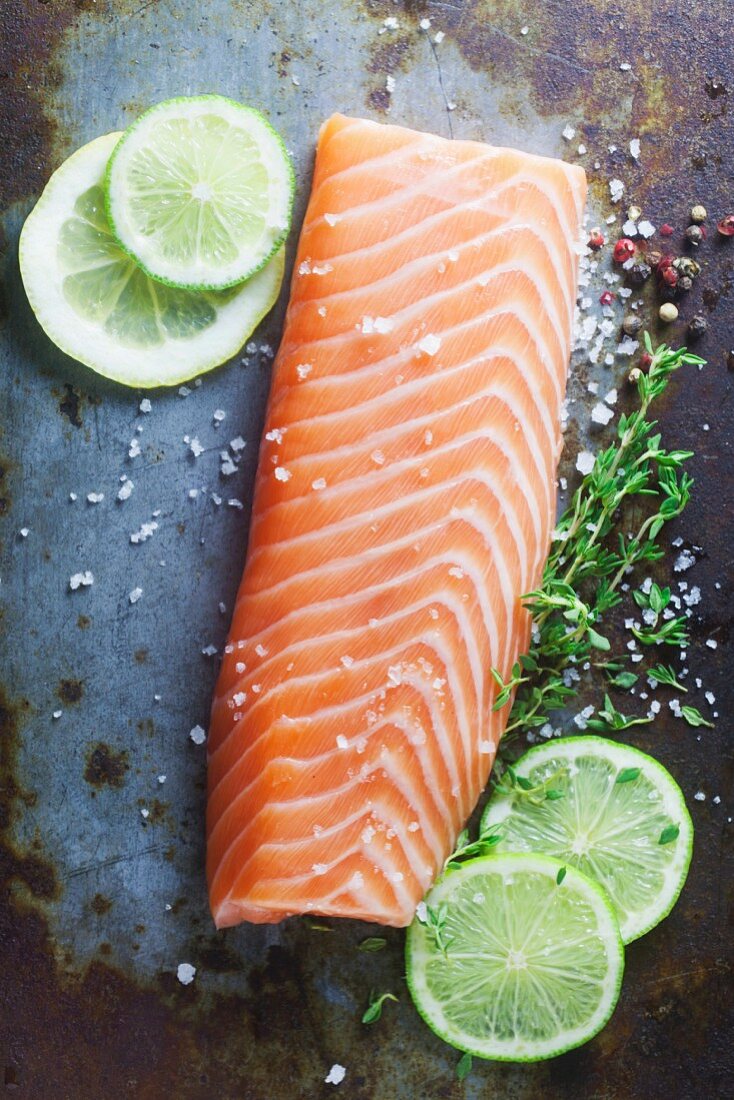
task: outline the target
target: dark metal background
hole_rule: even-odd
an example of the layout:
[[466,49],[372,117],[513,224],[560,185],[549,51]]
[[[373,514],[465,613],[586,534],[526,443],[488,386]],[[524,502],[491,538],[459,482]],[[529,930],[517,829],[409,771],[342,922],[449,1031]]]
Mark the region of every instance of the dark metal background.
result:
[[[320,933],[303,922],[213,932],[203,882],[204,751],[187,738],[193,723],[205,724],[216,665],[201,648],[223,642],[229,616],[216,611],[220,600],[231,606],[243,559],[248,512],[187,498],[187,488],[200,486],[248,501],[269,374],[269,359],[260,353],[207,377],[191,397],[154,392],[152,414],[138,415],[139,396],[102,381],[64,357],[44,338],[24,299],[17,268],[18,229],[52,169],[81,142],[128,123],[142,108],[169,95],[218,90],[264,107],[295,153],[303,213],[317,124],[334,109],[570,156],[559,134],[568,121],[588,147],[593,206],[604,207],[608,177],[619,174],[653,221],[682,224],[693,199],[720,214],[732,207],[732,33],[730,0],[463,0],[432,2],[262,0],[4,0],[0,8],[0,199],[3,217],[0,484],[3,674],[0,803],[0,1087],[26,1100],[160,1100],[288,1100],[335,1095],[357,1100],[428,1100],[459,1097],[707,1100],[732,1096],[731,1009],[732,619],[732,381],[725,354],[734,344],[733,247],[710,240],[702,251],[705,269],[684,309],[704,308],[711,330],[700,346],[711,365],[677,381],[665,401],[662,420],[668,439],[696,450],[697,492],[680,532],[704,551],[690,578],[705,594],[694,618],[690,665],[716,694],[720,721],[700,736],[667,713],[634,739],[668,764],[684,786],[696,824],[696,852],[688,884],[672,917],[627,952],[627,976],[615,1018],[594,1043],[536,1068],[478,1064],[464,1085],[455,1081],[456,1056],[420,1024],[402,981],[402,933],[388,930],[389,948],[376,956],[354,950],[368,929],[346,921]],[[238,433],[249,441],[239,473],[221,485],[217,450]],[[371,988],[402,994],[373,1028],[358,1023]],[[144,545],[132,546],[128,536],[160,508],[160,530]],[[93,588],[68,592],[69,575],[87,568],[96,574]],[[266,323],[257,341],[277,343],[282,307]],[[195,983],[184,988],[174,973],[182,960],[198,967]],[[194,462],[181,439],[196,433],[209,451]],[[339,1089],[321,1083],[334,1061],[348,1067]],[[137,422],[143,423],[141,459],[125,457]],[[447,37],[437,46],[417,29],[424,16]],[[624,151],[632,136],[642,137],[642,165],[634,165]],[[136,483],[127,503],[114,501],[122,472]],[[378,33],[389,14],[399,18],[398,31]],[[211,413],[221,406],[228,419],[215,431]],[[145,595],[132,607],[127,593],[138,584]],[[85,503],[89,491],[105,492],[103,504]],[[624,375],[620,363],[606,374],[610,384]]]

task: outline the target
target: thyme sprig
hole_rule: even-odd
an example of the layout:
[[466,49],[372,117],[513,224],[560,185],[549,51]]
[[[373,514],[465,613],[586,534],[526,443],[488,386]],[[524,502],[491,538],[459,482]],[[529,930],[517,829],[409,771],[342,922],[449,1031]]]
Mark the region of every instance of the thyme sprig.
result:
[[[533,614],[534,626],[530,650],[514,665],[507,681],[495,668],[491,671],[500,689],[493,708],[497,711],[514,699],[505,734],[543,726],[552,712],[561,709],[578,691],[567,670],[590,660],[593,651],[609,652],[610,644],[600,628],[603,615],[622,601],[621,585],[638,565],[659,560],[665,554],[658,538],[664,526],[682,512],[688,502],[693,481],[683,468],[693,452],[663,449],[656,420],[648,418],[652,404],[663,393],[672,374],[683,366],[700,366],[704,361],[684,348],[675,350],[661,344],[654,353],[648,335],[644,338],[652,359],[648,372],[638,378],[639,408],[619,420],[616,440],[597,455],[593,469],[584,478],[558,523],[540,587],[524,596],[524,605]],[[654,607],[647,597],[650,623],[636,632],[643,645],[686,644],[685,619],[663,617],[663,590],[655,588]],[[636,720],[626,719],[611,707],[605,707],[611,729],[625,728]],[[653,504],[651,511],[641,519],[636,506],[646,498]],[[628,516],[634,530],[626,534],[619,531],[621,515]]]

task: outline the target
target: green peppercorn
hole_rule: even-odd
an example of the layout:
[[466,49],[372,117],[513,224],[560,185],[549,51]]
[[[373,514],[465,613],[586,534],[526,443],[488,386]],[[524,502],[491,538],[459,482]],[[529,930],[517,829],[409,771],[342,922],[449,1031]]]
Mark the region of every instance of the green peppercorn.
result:
[[631,313],[624,316],[622,323],[622,329],[625,334],[631,337],[633,337],[637,335],[642,327],[642,319],[636,314]]
[[659,318],[664,323],[671,323],[677,319],[678,315],[678,308],[671,302],[664,302],[659,309]]
[[671,265],[679,276],[688,276],[693,280],[697,277],[701,270],[700,265],[693,259],[689,256],[682,256],[674,259]]
[[685,235],[688,241],[694,246],[698,246],[703,238],[703,233],[700,226],[693,224],[688,226],[685,232]]
[[690,320],[687,327],[687,334],[690,341],[699,339],[706,333],[708,326],[706,318],[700,314],[696,314]]
[[704,206],[700,204],[695,204],[692,208],[690,214],[691,222],[695,224],[700,224],[706,221],[707,216],[707,212]]

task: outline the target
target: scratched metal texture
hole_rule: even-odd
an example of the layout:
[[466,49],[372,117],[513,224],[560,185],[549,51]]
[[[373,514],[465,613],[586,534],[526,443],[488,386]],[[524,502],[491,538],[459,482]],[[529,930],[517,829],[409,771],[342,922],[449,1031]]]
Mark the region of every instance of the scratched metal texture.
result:
[[[703,273],[683,312],[703,308],[711,328],[699,346],[711,365],[675,383],[661,410],[667,438],[695,450],[696,495],[679,533],[704,549],[689,577],[704,593],[692,623],[691,665],[717,697],[717,729],[693,731],[667,713],[633,739],[672,767],[689,800],[697,831],[694,864],[680,904],[663,926],[627,951],[627,975],[616,1016],[595,1042],[552,1062],[523,1068],[478,1063],[463,1085],[454,1078],[457,1055],[426,1030],[411,1006],[403,981],[402,932],[387,930],[388,949],[372,956],[354,950],[368,928],[344,921],[321,933],[301,921],[215,933],[207,910],[203,872],[204,751],[187,737],[194,723],[205,725],[217,662],[201,649],[223,643],[246,543],[249,499],[271,362],[261,350],[207,377],[190,397],[156,391],[148,415],[138,413],[140,395],[102,381],[58,352],[44,336],[26,304],[18,273],[17,240],[22,222],[51,170],[80,143],[130,122],[145,107],[169,95],[219,91],[262,107],[284,134],[298,172],[297,226],[304,210],[317,125],[335,109],[582,160],[590,173],[592,209],[608,212],[607,179],[618,174],[653,221],[681,224],[693,199],[721,214],[732,204],[732,54],[729,0],[595,0],[392,2],[121,0],[5,0],[0,9],[0,84],[2,247],[0,496],[3,677],[0,803],[0,1087],[25,1100],[159,1099],[294,1100],[337,1094],[355,1100],[425,1100],[460,1097],[707,1100],[731,1095],[731,685],[733,412],[726,354],[733,344],[732,247],[707,241]],[[588,367],[577,357],[565,472],[569,475],[589,410]],[[237,474],[222,483],[217,451],[238,433],[248,441]],[[401,995],[376,1027],[358,1023],[371,989]],[[283,302],[257,334],[257,346],[278,344]],[[159,528],[145,544],[131,545],[128,536],[160,509]],[[590,150],[583,158],[560,135],[569,122]],[[70,593],[69,576],[89,568],[94,586]],[[185,988],[175,977],[180,961],[197,966],[196,980]],[[348,1069],[338,1090],[322,1081],[335,1061]],[[115,502],[122,473],[136,483],[129,501]],[[207,452],[194,461],[183,435],[198,435]],[[625,153],[632,136],[643,139],[641,167]],[[243,501],[245,508],[212,504],[211,491]],[[617,361],[604,380],[619,383],[628,367]],[[126,457],[138,423],[141,458]],[[398,18],[398,30],[380,32],[388,15]],[[86,504],[88,492],[104,492],[103,503]],[[218,429],[211,415],[220,407],[228,416]],[[144,594],[133,607],[127,594],[138,585]]]

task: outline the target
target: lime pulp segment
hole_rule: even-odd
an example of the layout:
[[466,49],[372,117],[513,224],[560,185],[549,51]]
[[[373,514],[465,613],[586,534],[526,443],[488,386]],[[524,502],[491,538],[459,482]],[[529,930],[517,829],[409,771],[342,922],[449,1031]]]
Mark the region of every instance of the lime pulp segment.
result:
[[[613,1012],[620,990],[623,968],[623,947],[616,918],[607,898],[595,883],[572,868],[560,877],[561,863],[547,856],[509,853],[474,859],[442,877],[426,898],[426,920],[416,919],[409,928],[406,949],[408,983],[415,1005],[430,1027],[446,1042],[480,1057],[508,1061],[532,1061],[552,1057],[587,1041],[602,1028]],[[442,929],[437,938],[430,923],[436,914]]]
[[30,303],[47,334],[63,351],[105,376],[135,387],[178,384],[216,366],[235,354],[276,300],[282,282],[284,259],[282,249],[260,272],[245,284],[225,291],[197,293],[170,287],[150,279],[118,244],[110,230],[104,204],[103,180],[106,164],[121,135],[112,132],[77,150],[54,174],[25,223],[20,240],[20,268]]
[[[600,884],[608,894],[617,913],[625,944],[646,933],[668,914],[684,885],[691,857],[693,829],[681,790],[666,770],[653,758],[631,747],[601,737],[567,737],[532,748],[514,766],[517,776],[529,780],[533,788],[549,783],[562,797],[535,801],[519,791],[513,794],[496,792],[487,805],[482,820],[482,832],[492,827],[502,835],[497,851],[530,851],[547,853],[579,869]],[[668,843],[659,843],[664,832],[674,826],[680,831]]]
[[128,129],[115,150],[107,172],[107,208],[112,228],[120,243],[150,276],[167,283],[190,289],[223,289],[250,277],[275,253],[289,229],[294,185],[293,169],[281,138],[259,112],[219,95],[169,99],[148,110]]

